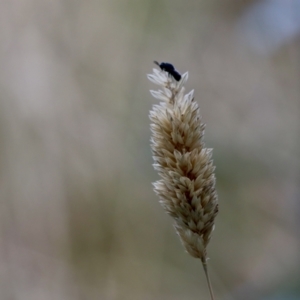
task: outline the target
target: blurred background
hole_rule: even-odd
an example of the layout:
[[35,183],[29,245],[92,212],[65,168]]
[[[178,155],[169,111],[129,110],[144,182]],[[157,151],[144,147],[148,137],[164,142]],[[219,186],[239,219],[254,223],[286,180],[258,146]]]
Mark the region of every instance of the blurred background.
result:
[[157,101],[150,96],[149,89],[157,88],[145,77],[155,67],[153,60],[171,62],[181,73],[189,71],[187,91],[194,89],[206,127],[206,146],[214,149],[220,212],[216,220],[216,228],[208,249],[210,274],[217,299],[269,300],[300,299],[300,156],[300,0],[189,0],[185,1],[173,0],[98,0],[72,1],[2,0],[0,4],[0,207],[0,300],[71,299],[135,300],[139,299],[174,300],[210,299],[201,263],[185,253],[168,217],[159,204],[150,184],[159,178],[152,166],[148,112]]

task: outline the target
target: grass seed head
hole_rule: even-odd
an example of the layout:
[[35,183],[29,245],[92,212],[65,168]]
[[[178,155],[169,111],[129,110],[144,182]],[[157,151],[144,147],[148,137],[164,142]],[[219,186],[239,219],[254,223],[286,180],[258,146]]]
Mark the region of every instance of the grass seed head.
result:
[[158,173],[161,179],[154,183],[154,191],[158,195],[161,204],[169,215],[175,220],[174,226],[187,252],[192,256],[200,259],[205,263],[207,258],[206,251],[214,226],[214,221],[218,211],[218,199],[215,187],[215,178],[212,157],[212,149],[205,148],[203,140],[205,126],[202,122],[199,107],[194,98],[194,90],[186,94],[184,86],[188,78],[188,73],[183,74],[179,82],[163,70],[153,69],[153,74],[148,74],[148,79],[161,87],[156,91],[150,91],[153,97],[161,101],[159,104],[154,105],[149,115],[151,122],[151,144],[154,162],[153,166]]

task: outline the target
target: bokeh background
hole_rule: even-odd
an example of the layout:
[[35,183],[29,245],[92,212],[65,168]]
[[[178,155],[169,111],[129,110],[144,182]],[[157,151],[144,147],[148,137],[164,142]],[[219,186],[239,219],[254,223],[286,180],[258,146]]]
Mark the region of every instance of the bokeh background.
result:
[[188,256],[184,251],[172,227],[172,221],[160,206],[150,184],[159,178],[152,167],[148,113],[155,101],[148,90],[157,88],[145,77],[155,67],[153,60],[172,62],[180,72],[190,71],[186,90],[194,89],[206,127],[205,143],[214,150],[220,211],[216,221],[216,228],[209,246],[209,269],[217,299],[269,300],[300,299],[300,187],[300,0],[294,0],[186,0],[95,0],[75,1],[1,0],[0,5],[0,249],[0,300],[72,300],[209,299],[208,291],[200,262]]

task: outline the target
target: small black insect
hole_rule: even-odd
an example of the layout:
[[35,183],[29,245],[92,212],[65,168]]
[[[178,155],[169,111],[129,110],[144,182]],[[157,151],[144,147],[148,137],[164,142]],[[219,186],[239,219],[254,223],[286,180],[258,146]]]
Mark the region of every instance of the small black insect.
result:
[[154,61],[155,64],[158,65],[161,69],[162,70],[168,73],[169,73],[169,75],[173,76],[173,77],[176,81],[180,81],[181,80],[181,76],[179,72],[176,70],[172,64],[163,62],[161,63],[156,62],[158,61]]

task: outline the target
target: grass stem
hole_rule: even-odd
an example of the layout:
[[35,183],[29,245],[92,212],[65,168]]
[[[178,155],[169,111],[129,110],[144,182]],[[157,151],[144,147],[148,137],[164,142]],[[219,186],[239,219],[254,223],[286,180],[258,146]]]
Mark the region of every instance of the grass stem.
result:
[[202,261],[202,263],[203,267],[207,282],[210,294],[211,300],[215,300],[213,291],[210,279],[208,272],[207,264],[206,259],[205,257]]

